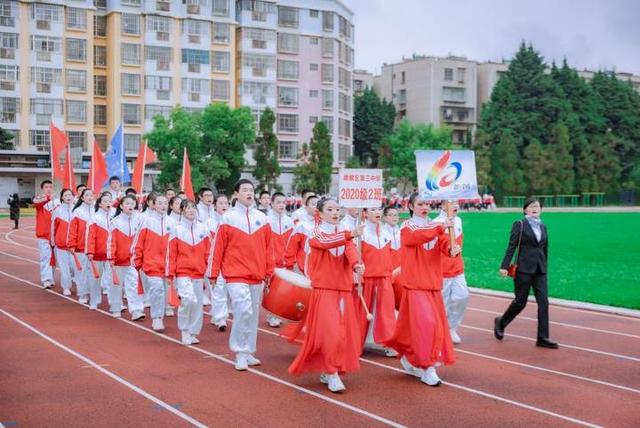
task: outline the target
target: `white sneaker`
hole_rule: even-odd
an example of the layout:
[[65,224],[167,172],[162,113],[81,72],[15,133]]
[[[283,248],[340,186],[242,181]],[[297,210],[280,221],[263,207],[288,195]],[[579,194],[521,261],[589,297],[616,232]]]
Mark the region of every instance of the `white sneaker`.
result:
[[442,382],[441,380],[438,376],[435,367],[431,366],[426,370],[424,372],[420,379],[421,381],[422,382],[430,386],[435,387],[439,386]]
[[398,352],[391,348],[385,348],[385,356],[388,357],[396,357],[398,356]]
[[268,315],[267,318],[267,322],[269,326],[273,328],[277,328],[281,326],[281,320],[277,317],[273,315]]
[[459,344],[461,343],[461,339],[456,330],[451,328],[450,333],[453,344]]
[[112,312],[112,317],[115,318],[121,318],[121,313],[118,311],[114,312]]
[[165,316],[170,317],[172,317],[176,314],[175,313],[173,308],[166,308],[165,311]]
[[83,296],[78,298],[78,302],[82,304],[87,304],[88,302],[88,298]]
[[191,345],[192,343],[192,338],[189,332],[187,331],[182,331],[181,334],[181,338],[182,344],[187,345]]
[[406,358],[404,355],[400,360],[400,362],[402,366],[406,373],[407,374],[416,377],[421,378],[424,373],[424,370],[419,368],[414,367]]
[[211,305],[211,300],[207,292],[205,292],[205,294],[203,296],[203,306],[206,306]]
[[152,320],[152,329],[157,332],[163,332],[165,328],[162,318],[156,318]]
[[104,288],[103,290],[102,288],[102,294],[104,295],[108,295],[108,289]]
[[131,315],[131,319],[132,321],[136,321],[141,320],[145,318],[145,313],[141,311],[134,311]]
[[251,354],[247,354],[246,356],[247,362],[249,366],[257,366],[261,365],[261,361],[252,355]]
[[346,390],[346,388],[339,376],[337,372],[333,374],[322,374],[320,377],[320,382],[328,385],[329,390],[334,393]]
[[43,289],[48,289],[53,287],[53,283],[52,282],[47,280],[48,281],[44,281],[43,285]]
[[92,304],[89,306],[89,310],[93,310],[93,311],[97,310],[97,304]]
[[245,354],[240,353],[236,355],[235,369],[239,371],[244,371],[248,370],[248,362]]
[[72,294],[71,291],[72,290],[66,289],[63,290],[63,295],[66,296],[70,296]]
[[196,336],[192,335],[191,336],[191,344],[199,344],[200,342],[198,338]]

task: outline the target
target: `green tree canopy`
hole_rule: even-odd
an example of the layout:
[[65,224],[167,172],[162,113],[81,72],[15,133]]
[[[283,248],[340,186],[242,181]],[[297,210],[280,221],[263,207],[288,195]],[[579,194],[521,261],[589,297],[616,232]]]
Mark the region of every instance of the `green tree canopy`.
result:
[[353,137],[354,155],[358,157],[363,165],[370,167],[378,164],[378,158],[379,148],[384,138],[392,132],[396,113],[394,105],[392,103],[378,97],[372,89],[367,88],[362,94],[354,98]]
[[275,122],[275,115],[271,109],[267,107],[261,115],[259,125],[259,134],[256,139],[256,143],[254,153],[254,159],[256,163],[253,175],[258,180],[260,189],[275,190],[280,190],[281,186],[277,185],[277,180],[281,172],[279,161],[279,149],[278,140],[273,131],[273,127]]

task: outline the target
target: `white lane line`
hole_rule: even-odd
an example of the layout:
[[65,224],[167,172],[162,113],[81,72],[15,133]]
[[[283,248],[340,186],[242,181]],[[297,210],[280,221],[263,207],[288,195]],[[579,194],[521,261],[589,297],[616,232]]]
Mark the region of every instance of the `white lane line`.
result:
[[[404,425],[367,411],[363,409],[334,399],[309,389],[296,385],[285,380],[255,369],[249,367],[248,371],[259,376],[301,392],[307,394],[374,420],[389,426],[397,428],[404,428]],[[123,322],[149,333],[153,334],[166,340],[184,347],[180,340],[174,338],[161,333],[156,332],[144,326],[123,318],[119,318],[115,320]],[[188,346],[188,348],[206,355],[212,358],[223,362],[233,366],[236,362],[222,356],[194,346]],[[0,270],[0,274],[37,288],[42,290],[42,287],[30,281],[15,276],[4,271]],[[71,298],[58,293],[48,288],[46,291],[81,306],[86,306]],[[113,319],[110,312],[99,309],[95,311]]]
[[20,243],[16,242],[11,239],[10,234],[13,232],[6,232],[4,234],[5,236],[5,240],[9,242],[14,245],[21,247],[26,248],[33,251],[33,250],[37,250],[37,247],[24,245]]
[[[80,367],[84,369],[87,368],[93,368],[93,366],[89,365],[84,365]],[[104,367],[108,367],[111,365],[109,364],[98,364],[99,366]]]
[[[627,333],[617,332],[613,331],[582,326],[574,324],[566,323],[555,321],[549,321],[550,324],[566,327],[579,329],[608,334],[616,335],[633,338],[640,339],[640,335],[636,335]],[[471,307],[467,307],[467,310],[469,310],[497,315],[500,315],[504,312],[493,311],[479,308]],[[517,319],[537,322],[537,318],[534,318],[521,315],[518,315]]]
[[[13,235],[15,233],[22,232],[26,230],[28,228],[23,228],[25,229],[14,229],[8,232],[9,233],[5,232],[7,236]],[[21,235],[17,235],[18,238],[37,242],[38,240],[37,238],[26,236]]]
[[114,380],[144,397],[196,427],[203,428],[208,427],[190,416],[166,403],[160,399],[154,396],[103,367],[87,357],[57,341],[39,330],[33,326],[4,310],[0,308],[0,312],[17,323],[21,325],[52,344],[77,358]]
[[[578,346],[561,343],[560,347],[578,350],[616,358],[628,360],[638,362],[640,362],[640,358],[619,354],[587,348]],[[488,332],[493,335],[493,330],[461,324],[460,326],[462,327],[479,331]],[[505,332],[505,337],[511,337],[529,341],[536,341],[536,339],[524,336],[513,334],[506,334]]]

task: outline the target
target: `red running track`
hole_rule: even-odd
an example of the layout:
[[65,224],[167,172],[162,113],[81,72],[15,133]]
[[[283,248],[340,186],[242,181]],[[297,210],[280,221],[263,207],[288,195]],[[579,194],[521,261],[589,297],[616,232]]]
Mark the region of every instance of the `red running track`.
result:
[[331,395],[313,374],[296,378],[286,372],[297,351],[297,345],[288,344],[262,322],[258,342],[258,354],[264,365],[248,372],[236,373],[227,345],[228,333],[220,333],[205,322],[200,345],[188,347],[179,344],[175,319],[167,318],[165,334],[152,333],[149,322],[141,323],[112,319],[104,304],[97,313],[56,291],[40,290],[36,252],[31,219],[23,221],[28,229],[12,231],[7,220],[0,221],[0,422],[4,426],[111,426],[115,424],[147,426],[351,426],[423,426],[427,425],[478,426],[506,425],[511,426],[640,426],[640,319],[551,306],[552,336],[562,344],[559,351],[535,348],[535,304],[531,304],[509,328],[503,343],[494,340],[491,328],[494,315],[505,309],[509,299],[472,295],[461,333],[464,342],[458,348],[456,365],[438,370],[446,383],[439,388],[430,388],[401,372],[397,361],[368,351],[362,358],[360,372],[345,377],[346,393]]

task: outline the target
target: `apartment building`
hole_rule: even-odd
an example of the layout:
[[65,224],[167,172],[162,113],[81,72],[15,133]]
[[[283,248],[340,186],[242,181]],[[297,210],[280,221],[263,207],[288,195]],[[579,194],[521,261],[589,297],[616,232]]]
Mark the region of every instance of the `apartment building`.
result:
[[360,95],[368,88],[373,89],[373,85],[374,77],[373,73],[363,70],[358,69],[353,71],[353,90],[354,96]]

